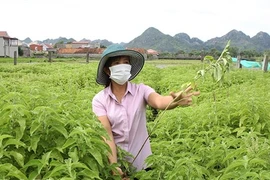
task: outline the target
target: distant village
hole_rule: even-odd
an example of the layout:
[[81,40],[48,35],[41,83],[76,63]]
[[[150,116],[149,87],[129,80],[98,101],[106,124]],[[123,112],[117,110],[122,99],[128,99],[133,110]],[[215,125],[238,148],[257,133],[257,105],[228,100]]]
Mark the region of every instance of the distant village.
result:
[[[34,42],[27,44],[19,40],[18,38],[10,37],[6,31],[0,31],[0,57],[9,57],[14,58],[14,56],[33,57],[45,57],[49,54],[55,57],[85,57],[87,56],[91,58],[99,58],[106,47],[101,47],[100,43],[93,43],[90,41],[76,41],[68,43],[62,43],[50,44]],[[152,49],[134,48],[129,48],[129,49],[137,51],[143,54],[147,60],[148,57],[152,58],[157,59],[159,54],[158,52]]]

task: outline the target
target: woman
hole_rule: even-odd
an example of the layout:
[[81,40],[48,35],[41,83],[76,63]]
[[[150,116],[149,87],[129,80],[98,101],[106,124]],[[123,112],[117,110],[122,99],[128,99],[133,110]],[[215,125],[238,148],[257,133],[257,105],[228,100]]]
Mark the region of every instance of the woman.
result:
[[[144,162],[147,157],[152,153],[151,151],[146,124],[146,106],[148,105],[154,108],[164,110],[169,105],[168,109],[172,109],[178,106],[182,106],[191,105],[193,95],[199,95],[199,92],[191,92],[193,88],[188,88],[184,93],[180,91],[176,93],[172,92],[170,95],[164,96],[160,95],[152,88],[143,84],[136,84],[129,81],[134,79],[144,66],[144,56],[140,53],[136,51],[126,49],[120,45],[110,45],[103,53],[98,68],[96,81],[101,85],[105,85],[105,89],[96,94],[92,102],[93,111],[108,132],[110,139],[106,139],[106,141],[111,148],[112,152],[109,156],[110,163],[117,163],[117,146],[132,154],[135,157],[127,159],[137,170],[141,170],[147,168],[147,166]],[[121,168],[117,170],[122,174]]]

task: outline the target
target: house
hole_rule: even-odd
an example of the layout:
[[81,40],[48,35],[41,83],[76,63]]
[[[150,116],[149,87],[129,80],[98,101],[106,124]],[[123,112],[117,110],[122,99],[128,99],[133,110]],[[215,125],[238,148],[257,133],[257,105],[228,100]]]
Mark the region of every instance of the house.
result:
[[31,51],[43,51],[43,46],[38,44],[30,44],[30,46],[29,46]]
[[100,43],[94,43],[93,41],[93,43],[90,41],[81,41],[77,42],[79,41],[76,41],[66,44],[66,47],[64,47],[69,49],[72,48],[76,49],[79,48],[100,48]]
[[154,55],[158,56],[159,54],[156,50],[150,49],[148,49],[147,52],[147,54]]
[[78,48],[82,48],[89,47],[90,42],[86,41],[83,41],[79,42],[75,41],[71,43],[66,45],[66,48],[74,48],[74,49]]
[[0,57],[10,57],[14,58],[14,53],[16,53],[16,57],[18,57],[18,40],[19,39],[10,37],[6,31],[0,31]]
[[101,55],[104,50],[104,48],[58,48],[57,53],[58,57],[86,57],[87,55],[91,58],[100,59]]
[[48,49],[52,49],[54,47],[50,44],[42,43],[44,44],[40,44],[43,46],[43,51],[48,51]]
[[158,51],[152,49],[148,49],[147,52],[148,59],[153,59],[151,60],[156,59],[160,59],[158,58],[159,54]]
[[127,49],[136,51],[140,53],[144,56],[145,59],[147,59],[147,50],[143,48],[125,48]]

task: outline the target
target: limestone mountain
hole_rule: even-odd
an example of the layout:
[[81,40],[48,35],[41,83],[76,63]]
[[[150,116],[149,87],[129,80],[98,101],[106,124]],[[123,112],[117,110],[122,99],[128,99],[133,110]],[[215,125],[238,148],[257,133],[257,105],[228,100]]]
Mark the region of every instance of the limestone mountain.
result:
[[32,42],[32,41],[28,36],[26,39],[22,40],[24,43],[28,44]]
[[246,49],[252,49],[253,47],[253,43],[251,42],[251,38],[242,32],[243,31],[232,30],[223,36],[219,37],[213,38],[209,40],[204,43],[204,46],[208,48],[215,48],[221,50],[222,50],[228,41],[231,40],[231,45],[232,47],[236,47],[241,50]]
[[144,32],[126,45],[128,47],[139,47],[149,49],[149,48],[157,50],[163,52],[171,52],[175,53],[180,50],[184,50],[186,52],[194,50],[208,50],[214,48],[220,50],[222,50],[229,40],[231,40],[231,46],[236,47],[240,50],[255,50],[261,52],[265,51],[270,49],[270,36],[264,32],[260,32],[255,36],[251,38],[251,37],[245,34],[241,31],[233,30],[229,32],[223,36],[213,38],[205,42],[197,38],[190,38],[188,34],[184,33],[179,33],[174,36],[166,35],[161,32],[155,28],[151,27]]
[[179,43],[183,44],[188,47],[190,48],[188,49],[196,49],[200,48],[203,44],[204,42],[201,40],[197,38],[190,38],[190,36],[188,34],[184,33],[179,33],[174,36],[174,37]]
[[70,38],[68,39],[64,37],[60,37],[56,39],[47,39],[41,42],[49,44],[52,43],[50,44],[63,43],[67,43],[75,41],[73,38]]
[[98,43],[102,46],[105,46],[106,47],[114,43],[105,39],[100,40],[102,39],[97,39],[92,41],[94,43]]
[[266,49],[270,49],[270,35],[266,33],[261,31],[262,32],[257,33],[254,37],[251,38],[251,41],[254,45],[258,51],[262,51]]
[[[135,48],[154,49],[160,52],[165,52],[176,53],[180,51],[191,52],[189,51],[196,50],[200,51],[203,50],[209,50],[214,48],[218,50],[222,50],[229,40],[231,40],[231,47],[236,47],[240,50],[254,50],[260,52],[262,52],[266,50],[270,50],[270,35],[262,31],[258,33],[253,37],[247,35],[241,31],[235,30],[235,29],[220,37],[216,37],[204,42],[198,38],[190,38],[189,34],[183,33],[179,33],[173,36],[168,35],[163,33],[154,27],[150,27],[143,32],[140,36],[136,37],[131,41],[127,43],[119,43],[126,47],[131,48]],[[51,43],[53,44],[61,42],[66,43],[76,41],[72,38],[68,39],[63,37],[60,37],[56,39],[47,39],[40,42],[47,43]],[[105,39],[97,39],[90,42],[98,42],[102,46],[106,47],[114,43],[110,41]],[[26,38],[23,42],[27,43],[31,42],[31,38]]]
[[[188,50],[192,48],[192,44],[190,38],[187,34],[181,33],[177,35],[174,37],[165,34],[161,32],[157,29],[153,27],[151,27],[146,30],[139,36],[133,40],[126,44],[126,47],[133,48],[138,48],[153,49],[164,52],[176,52],[180,50],[188,51]],[[184,39],[181,38],[184,37]]]

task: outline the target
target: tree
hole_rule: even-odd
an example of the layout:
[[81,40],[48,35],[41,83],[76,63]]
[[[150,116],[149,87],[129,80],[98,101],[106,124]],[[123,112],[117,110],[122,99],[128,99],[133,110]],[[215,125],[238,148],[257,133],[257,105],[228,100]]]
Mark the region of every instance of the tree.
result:
[[212,48],[210,51],[210,55],[214,57],[215,58],[219,57],[221,54],[221,52],[215,48]]
[[233,57],[237,57],[237,56],[239,53],[239,48],[235,47],[230,47],[229,50],[231,56]]
[[180,50],[175,54],[185,54],[185,51],[184,50]]
[[18,46],[18,54],[19,56],[23,56],[24,53],[21,47],[22,46]]
[[101,48],[107,48],[105,45],[101,44],[100,47]]
[[265,50],[264,54],[269,55],[270,55],[270,50]]
[[58,48],[58,45],[63,44],[64,44],[64,41],[62,40],[60,41],[58,41],[58,42],[54,44],[54,48]]

